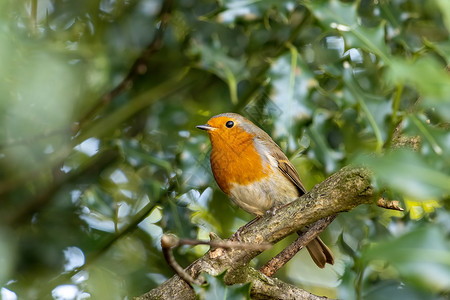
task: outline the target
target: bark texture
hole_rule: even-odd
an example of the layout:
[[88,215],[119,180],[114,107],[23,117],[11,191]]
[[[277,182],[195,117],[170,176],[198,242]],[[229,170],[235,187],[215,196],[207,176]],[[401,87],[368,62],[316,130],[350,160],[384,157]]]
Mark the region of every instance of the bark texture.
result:
[[[362,204],[368,204],[375,203],[378,198],[371,185],[371,173],[367,169],[346,167],[337,172],[321,183],[316,185],[311,191],[290,204],[280,209],[272,216],[265,216],[244,229],[240,235],[241,241],[247,243],[275,243],[304,227],[326,217],[342,212],[349,211]],[[241,249],[228,249],[219,248],[211,249],[202,257],[198,259],[184,270],[196,279],[203,271],[215,276],[228,269],[225,279],[227,284],[244,283],[251,282],[251,294],[253,299],[325,299],[322,297],[316,296],[294,286],[266,276],[260,272],[248,266],[249,262],[261,252]],[[191,286],[178,276],[175,275],[163,284],[141,296],[136,298],[140,300],[149,299],[195,299],[195,294]]]

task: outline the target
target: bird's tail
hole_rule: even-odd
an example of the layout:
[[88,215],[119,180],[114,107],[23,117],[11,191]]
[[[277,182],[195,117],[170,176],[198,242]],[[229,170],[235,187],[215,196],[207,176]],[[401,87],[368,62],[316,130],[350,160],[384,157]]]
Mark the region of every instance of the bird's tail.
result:
[[317,238],[311,241],[306,247],[311,257],[317,266],[321,268],[324,268],[326,263],[328,263],[332,265],[334,264],[334,257],[331,251],[319,237],[317,237]]

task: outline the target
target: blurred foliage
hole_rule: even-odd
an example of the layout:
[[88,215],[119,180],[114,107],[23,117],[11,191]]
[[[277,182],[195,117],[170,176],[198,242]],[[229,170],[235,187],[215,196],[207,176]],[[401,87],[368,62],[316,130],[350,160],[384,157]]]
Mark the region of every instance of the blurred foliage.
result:
[[210,275],[206,273],[203,273],[203,276],[207,282],[207,284],[200,286],[195,286],[194,284],[194,289],[197,295],[200,300],[215,299],[230,299],[243,300],[250,299],[249,295],[250,293],[250,284],[239,284],[228,286],[224,283],[225,272],[215,277]]
[[[162,283],[173,274],[162,258],[159,242],[162,232],[172,232],[182,237],[207,239],[210,230],[225,238],[252,217],[232,206],[218,188],[209,170],[209,138],[194,128],[216,114],[228,111],[241,113],[269,132],[293,161],[309,189],[346,164],[363,164],[374,170],[374,184],[389,199],[399,199],[408,210],[405,214],[364,206],[339,216],[322,236],[336,254],[336,265],[319,271],[302,252],[276,275],[281,279],[318,294],[345,299],[445,299],[450,294],[450,133],[450,73],[450,6],[447,0],[273,1],[175,1],[135,0],[60,1],[56,0],[0,1],[0,198],[2,203],[0,236],[1,280],[1,299],[130,299]],[[205,252],[205,247],[181,248],[174,253],[181,265],[187,265]],[[259,266],[289,242],[284,241],[252,262]],[[398,144],[406,138],[421,140],[416,149]],[[130,71],[137,76],[112,94]],[[222,291],[224,287],[210,277],[210,286]],[[147,46],[162,37],[162,48]],[[166,29],[161,9],[170,17]],[[144,49],[154,49],[146,57]],[[133,64],[140,57],[143,64]]]

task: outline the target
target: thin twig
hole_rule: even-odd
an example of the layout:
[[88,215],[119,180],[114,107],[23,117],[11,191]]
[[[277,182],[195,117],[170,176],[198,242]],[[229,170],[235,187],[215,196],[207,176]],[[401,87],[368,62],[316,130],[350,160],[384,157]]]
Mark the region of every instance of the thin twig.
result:
[[249,243],[245,243],[230,241],[208,241],[198,240],[184,239],[180,239],[179,241],[179,245],[194,245],[192,246],[201,245],[209,245],[213,248],[224,248],[231,249],[229,248],[238,249],[243,249],[251,251],[262,250],[266,250],[272,247],[272,244],[268,243],[260,244]]
[[184,239],[180,239],[176,236],[172,234],[168,235],[164,234],[161,239],[161,245],[163,254],[167,262],[172,269],[184,280],[189,284],[201,285],[205,283],[201,280],[195,279],[184,270],[178,263],[174,257],[172,252],[172,248],[177,247],[183,245],[189,245],[193,246],[200,245],[209,245],[213,248],[226,248],[243,249],[251,251],[260,250],[265,250],[269,249],[272,245],[268,243],[260,244],[246,243],[242,243],[238,242],[217,240],[208,241],[200,240]]
[[272,276],[291,259],[299,251],[311,241],[317,237],[336,217],[338,215],[333,215],[322,219],[316,222],[309,227],[307,231],[299,235],[299,236],[296,240],[268,262],[260,268],[260,271],[267,276],[270,277]]
[[377,200],[377,206],[387,209],[395,210],[400,211],[404,211],[404,209],[399,205],[399,201],[395,200],[392,200],[392,201],[382,198],[381,198]]
[[190,275],[179,265],[174,257],[172,252],[172,248],[180,245],[180,240],[176,236],[172,235],[166,235],[164,234],[161,239],[161,245],[163,254],[166,260],[169,265],[175,272],[181,278],[189,284],[201,285],[205,282],[195,279]]

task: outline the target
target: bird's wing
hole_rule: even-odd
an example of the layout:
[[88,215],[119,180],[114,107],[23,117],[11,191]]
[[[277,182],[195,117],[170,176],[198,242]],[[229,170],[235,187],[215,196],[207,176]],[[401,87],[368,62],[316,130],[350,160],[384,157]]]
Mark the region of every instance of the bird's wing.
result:
[[285,176],[292,181],[297,188],[298,188],[300,195],[302,195],[306,193],[306,189],[301,181],[300,177],[299,177],[298,173],[292,164],[288,159],[284,153],[283,154],[282,150],[277,147],[275,151],[272,152],[272,156],[276,159],[278,163],[278,167]]

